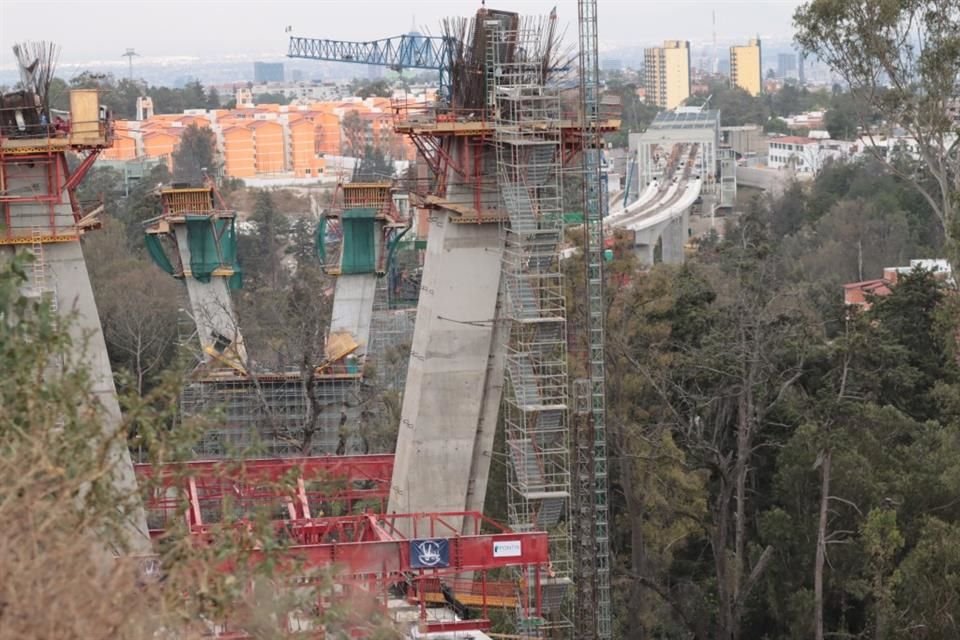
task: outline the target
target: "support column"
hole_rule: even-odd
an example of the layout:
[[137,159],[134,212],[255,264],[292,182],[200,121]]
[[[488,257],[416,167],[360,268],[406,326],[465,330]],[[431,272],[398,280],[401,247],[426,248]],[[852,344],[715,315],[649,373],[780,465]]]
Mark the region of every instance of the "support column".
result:
[[687,236],[689,213],[689,209],[684,211],[681,215],[671,218],[662,234],[662,248],[663,262],[666,264],[683,264],[685,259],[684,248]]
[[77,364],[89,371],[91,392],[102,409],[101,422],[104,439],[116,441],[110,452],[115,490],[122,495],[130,497],[132,507],[126,527],[127,535],[126,540],[132,554],[144,554],[152,552],[147,528],[145,512],[137,497],[137,483],[125,436],[118,436],[117,430],[121,428],[121,413],[109,359],[93,293],[80,242],[76,241],[48,244],[44,246],[44,263],[49,285],[61,314],[74,314],[69,329],[77,354]]
[[360,346],[356,353],[361,356],[368,354],[374,300],[376,292],[377,275],[372,273],[337,275],[331,318],[330,334],[349,332]]
[[496,224],[451,224],[449,214],[441,211],[435,215],[428,233],[427,251],[399,430],[388,512],[463,511],[481,505],[485,491],[480,491],[479,482],[485,485],[502,385],[502,346],[494,341],[494,322],[500,279],[503,240]]
[[227,277],[212,276],[207,283],[196,280],[189,271],[191,255],[186,226],[178,223],[174,228],[178,251],[185,271],[184,277],[193,316],[196,323],[200,342],[205,353],[224,351],[221,335],[230,346],[231,355],[236,357],[238,364],[245,367],[248,361],[244,344],[232,303]]

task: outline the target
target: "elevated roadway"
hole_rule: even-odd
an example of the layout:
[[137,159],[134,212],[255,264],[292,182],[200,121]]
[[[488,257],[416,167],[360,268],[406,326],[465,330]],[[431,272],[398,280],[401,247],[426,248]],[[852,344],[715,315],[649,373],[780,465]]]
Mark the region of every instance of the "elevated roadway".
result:
[[689,210],[700,195],[704,180],[698,169],[701,150],[698,143],[689,144],[679,143],[673,146],[665,165],[662,178],[653,178],[635,201],[612,212],[605,220],[607,229],[624,229],[633,233],[635,246],[643,263],[652,264],[654,260],[654,248],[662,240],[662,258],[665,263],[678,264],[683,262],[684,250],[689,222]]

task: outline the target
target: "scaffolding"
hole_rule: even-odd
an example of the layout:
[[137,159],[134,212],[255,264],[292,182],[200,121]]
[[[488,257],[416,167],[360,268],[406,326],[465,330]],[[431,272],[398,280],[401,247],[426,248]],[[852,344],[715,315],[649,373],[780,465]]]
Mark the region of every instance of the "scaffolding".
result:
[[504,242],[501,284],[501,319],[506,325],[506,383],[504,387],[503,414],[508,464],[508,522],[514,530],[548,530],[553,573],[544,583],[545,621],[540,634],[571,626],[564,602],[571,575],[569,516],[570,482],[568,427],[565,299],[558,257],[563,230],[563,198],[561,180],[563,141],[559,92],[546,76],[550,65],[531,51],[546,56],[553,35],[538,25],[521,22],[516,31],[494,30],[489,40],[489,98],[495,115],[496,177],[507,220],[501,226]]
[[380,390],[396,392],[402,396],[406,381],[407,367],[413,336],[416,313],[415,306],[399,306],[394,302],[400,281],[394,281],[393,277],[394,269],[392,264],[387,276],[378,279],[374,302],[367,361],[373,363],[374,382]]
[[365,443],[360,436],[359,422],[361,418],[361,373],[344,370],[315,374],[309,384],[300,374],[236,375],[208,376],[190,381],[181,392],[180,405],[182,419],[199,422],[205,426],[193,450],[196,459],[218,459],[256,456],[279,457],[328,454],[367,453]]

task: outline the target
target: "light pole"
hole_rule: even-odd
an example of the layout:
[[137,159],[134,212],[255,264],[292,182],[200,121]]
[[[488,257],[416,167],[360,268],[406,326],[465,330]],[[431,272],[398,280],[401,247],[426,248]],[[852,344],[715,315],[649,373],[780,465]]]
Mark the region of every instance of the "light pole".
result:
[[138,55],[133,48],[127,48],[125,52],[121,57],[127,57],[129,64],[128,78],[131,83],[133,82],[133,76],[132,65],[133,57]]

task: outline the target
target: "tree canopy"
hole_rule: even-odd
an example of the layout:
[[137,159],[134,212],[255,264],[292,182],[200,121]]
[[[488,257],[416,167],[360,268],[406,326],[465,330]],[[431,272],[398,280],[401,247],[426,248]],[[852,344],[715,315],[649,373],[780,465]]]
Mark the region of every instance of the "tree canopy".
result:
[[172,156],[173,164],[173,179],[177,182],[184,182],[194,185],[200,185],[206,176],[214,177],[218,175],[221,164],[216,147],[216,136],[209,127],[202,127],[194,123],[189,125],[184,131]]
[[957,214],[960,189],[960,125],[951,118],[949,110],[960,94],[960,8],[954,0],[902,0],[879,2],[872,0],[811,0],[800,7],[795,14],[796,39],[805,50],[815,54],[843,78],[856,100],[860,119],[864,124],[875,113],[880,115],[889,127],[902,127],[915,141],[920,160],[907,169],[890,160],[886,162],[887,170],[909,179],[936,213],[946,238],[953,241],[960,233]]

